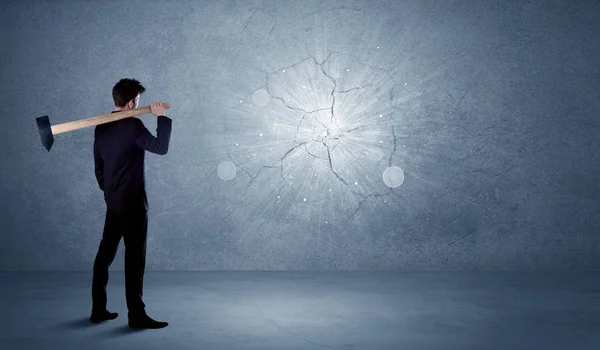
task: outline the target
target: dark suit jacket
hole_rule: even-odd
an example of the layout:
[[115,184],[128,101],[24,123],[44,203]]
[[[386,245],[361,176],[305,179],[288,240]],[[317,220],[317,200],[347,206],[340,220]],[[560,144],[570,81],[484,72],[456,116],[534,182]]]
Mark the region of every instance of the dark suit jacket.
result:
[[105,202],[108,210],[120,212],[143,209],[148,211],[148,205],[145,185],[144,168],[145,150],[160,155],[167,154],[172,126],[172,120],[165,116],[157,116],[157,137],[153,136],[139,119],[131,117],[113,122],[97,125],[94,132],[94,149],[95,173],[100,188],[104,193]]

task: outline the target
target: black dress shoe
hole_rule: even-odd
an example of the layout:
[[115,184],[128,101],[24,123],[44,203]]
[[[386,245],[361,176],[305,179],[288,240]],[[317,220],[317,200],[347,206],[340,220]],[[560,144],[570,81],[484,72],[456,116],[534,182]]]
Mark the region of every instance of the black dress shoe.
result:
[[90,318],[91,323],[99,323],[103,321],[116,319],[118,317],[118,313],[112,313],[106,310],[101,310],[103,311],[92,311]]
[[168,326],[168,322],[162,322],[154,320],[145,314],[133,316],[130,313],[129,318],[129,327],[133,329],[160,329]]

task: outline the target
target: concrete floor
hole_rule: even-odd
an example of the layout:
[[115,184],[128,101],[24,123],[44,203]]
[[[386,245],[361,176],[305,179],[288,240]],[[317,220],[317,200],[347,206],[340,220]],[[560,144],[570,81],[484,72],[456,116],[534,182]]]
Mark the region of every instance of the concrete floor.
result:
[[97,325],[89,324],[91,272],[0,272],[0,304],[3,316],[0,320],[0,342],[2,349],[195,349],[317,349],[322,348],[357,349],[600,349],[600,272],[566,272],[410,273],[352,272],[146,272],[144,300],[149,314],[156,319],[170,322],[169,327],[161,330],[130,331],[127,326],[123,271],[111,271],[108,292],[108,309],[119,314],[118,319]]

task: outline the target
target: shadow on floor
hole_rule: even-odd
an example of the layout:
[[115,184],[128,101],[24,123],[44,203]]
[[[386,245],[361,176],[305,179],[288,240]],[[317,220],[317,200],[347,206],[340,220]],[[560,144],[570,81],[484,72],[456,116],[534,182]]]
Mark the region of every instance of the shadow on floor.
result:
[[87,317],[83,317],[68,321],[60,323],[56,326],[56,329],[61,330],[70,330],[86,328],[95,326],[97,325],[90,322],[89,316]]
[[113,321],[105,321],[97,324],[91,323],[89,317],[83,317],[72,320],[63,322],[58,324],[52,328],[56,330],[78,330],[95,327],[104,326],[103,328],[107,326],[111,327],[102,331],[99,335],[103,337],[120,336],[125,335],[132,334],[144,331],[144,329],[137,330],[129,328],[127,324],[123,325]]
[[121,326],[114,329],[108,334],[120,335],[124,335],[142,332],[146,330],[142,329],[132,329],[127,325],[123,325],[125,326]]
[[105,338],[110,338],[130,335],[145,331],[144,329],[134,329],[129,328],[126,324],[124,325],[111,325],[110,328],[96,334],[96,337]]

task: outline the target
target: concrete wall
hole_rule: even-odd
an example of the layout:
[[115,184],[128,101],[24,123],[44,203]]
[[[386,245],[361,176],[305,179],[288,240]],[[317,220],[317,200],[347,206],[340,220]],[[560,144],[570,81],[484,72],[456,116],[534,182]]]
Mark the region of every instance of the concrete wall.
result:
[[[111,88],[121,78],[136,78],[146,87],[139,106],[156,101],[170,102],[173,125],[169,154],[162,156],[146,153],[146,174],[150,208],[147,270],[218,269],[331,269],[467,270],[542,269],[597,269],[600,265],[599,105],[600,3],[580,1],[189,1],[2,1],[0,5],[1,115],[0,270],[90,270],[101,237],[106,207],[94,175],[92,127],[58,135],[49,153],[42,146],[34,118],[48,114],[53,125],[112,112]],[[156,119],[149,114],[140,117],[151,132],[156,132]],[[122,246],[112,268],[123,269]]]

